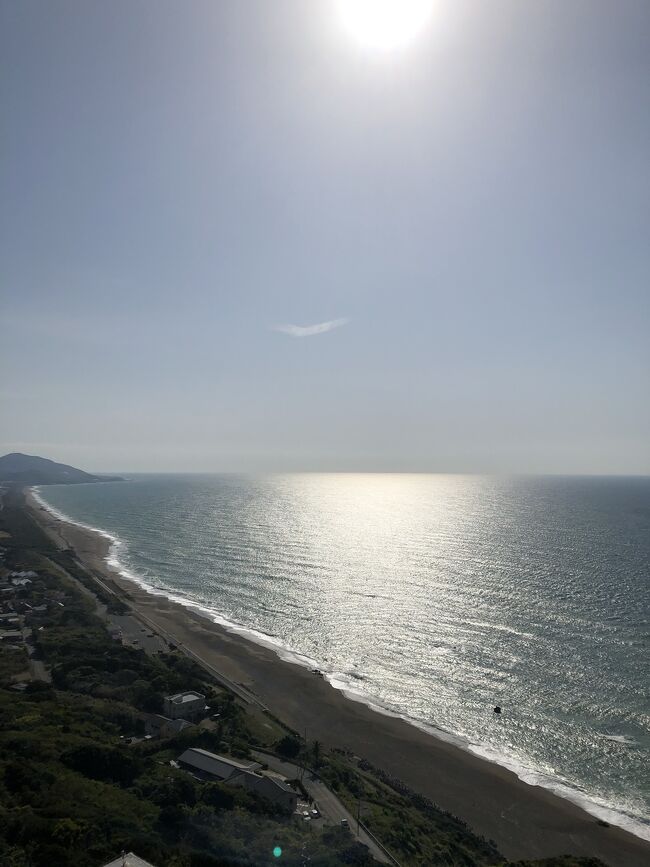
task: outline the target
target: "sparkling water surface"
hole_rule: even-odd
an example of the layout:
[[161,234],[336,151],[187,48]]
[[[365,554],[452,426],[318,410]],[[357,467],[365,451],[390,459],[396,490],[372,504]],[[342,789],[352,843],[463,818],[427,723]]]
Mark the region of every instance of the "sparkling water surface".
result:
[[[146,584],[209,607],[231,622],[265,634],[324,670],[336,686],[358,693],[374,703],[457,737],[469,749],[514,769],[523,779],[551,787],[600,815],[650,839],[648,624],[650,619],[650,478],[516,478],[383,474],[300,474],[261,476],[134,476],[127,482],[42,488],[41,497],[72,519],[109,532],[123,543],[115,550],[122,566]],[[492,713],[497,703],[504,709],[501,718]]]

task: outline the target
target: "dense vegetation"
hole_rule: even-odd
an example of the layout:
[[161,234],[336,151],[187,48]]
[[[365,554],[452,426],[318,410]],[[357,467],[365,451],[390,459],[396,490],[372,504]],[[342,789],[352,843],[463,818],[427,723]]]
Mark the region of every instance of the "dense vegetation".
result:
[[[281,863],[293,865],[375,864],[345,828],[313,827],[284,814],[277,806],[242,789],[199,781],[170,764],[188,745],[249,757],[251,748],[262,746],[303,763],[317,772],[404,865],[477,865],[503,863],[495,847],[472,834],[464,824],[352,756],[326,751],[318,742],[307,745],[270,716],[242,706],[234,696],[212,684],[206,672],[177,651],[150,655],[112,640],[101,616],[101,600],[88,591],[95,583],[69,553],[57,552],[21,505],[19,494],[10,490],[0,513],[1,577],[10,569],[34,569],[39,576],[16,595],[33,606],[48,603],[45,612],[24,615],[33,632],[31,661],[23,648],[0,650],[0,863],[9,867],[96,867],[116,857],[122,849],[132,850],[159,867],[210,867],[214,865],[261,865],[275,863],[274,847],[282,847]],[[161,711],[164,694],[190,688],[204,692],[217,717],[167,740],[143,740],[146,715]],[[594,864],[580,859],[556,859],[547,865]],[[41,679],[36,679],[34,660],[41,665]],[[112,608],[127,610],[113,599]]]

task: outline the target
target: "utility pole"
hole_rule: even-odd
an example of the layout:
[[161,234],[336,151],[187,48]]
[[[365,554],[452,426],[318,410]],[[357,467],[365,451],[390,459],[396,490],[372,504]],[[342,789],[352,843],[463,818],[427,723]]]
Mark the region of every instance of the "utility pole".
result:
[[305,727],[305,733],[304,740],[305,744],[302,762],[301,765],[301,774],[300,781],[302,785],[305,769],[306,754],[307,746],[307,727]]

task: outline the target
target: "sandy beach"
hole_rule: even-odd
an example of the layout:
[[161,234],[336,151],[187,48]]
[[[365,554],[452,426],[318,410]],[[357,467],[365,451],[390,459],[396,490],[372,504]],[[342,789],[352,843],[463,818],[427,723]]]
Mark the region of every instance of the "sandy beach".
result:
[[245,686],[278,717],[295,730],[332,747],[346,748],[377,766],[461,818],[477,833],[493,840],[508,859],[539,858],[568,854],[597,857],[613,867],[641,867],[650,863],[650,844],[614,826],[604,827],[582,809],[540,787],[527,785],[506,769],[472,755],[405,722],[377,712],[359,702],[353,701],[305,668],[283,661],[273,651],[226,630],[198,613],[158,595],[151,594],[111,570],[105,560],[110,542],[99,534],[58,520],[28,493],[27,500],[32,512],[59,546],[72,547],[81,561],[97,576],[117,587],[128,603],[152,624],[236,683]]

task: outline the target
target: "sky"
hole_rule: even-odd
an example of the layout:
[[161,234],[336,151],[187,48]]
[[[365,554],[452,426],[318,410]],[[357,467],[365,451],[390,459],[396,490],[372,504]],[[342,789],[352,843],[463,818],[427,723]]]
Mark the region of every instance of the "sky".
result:
[[650,474],[650,4],[645,0],[490,0],[436,0],[423,28],[401,47],[376,48],[349,30],[336,0],[139,0],[0,0],[0,364],[0,450],[38,454],[92,471],[378,471]]

